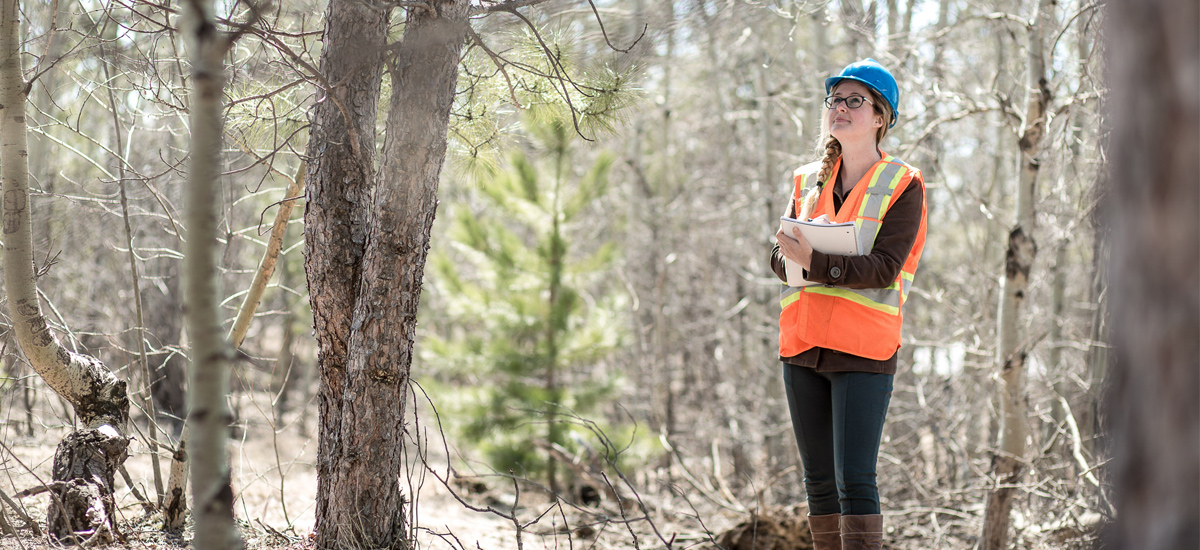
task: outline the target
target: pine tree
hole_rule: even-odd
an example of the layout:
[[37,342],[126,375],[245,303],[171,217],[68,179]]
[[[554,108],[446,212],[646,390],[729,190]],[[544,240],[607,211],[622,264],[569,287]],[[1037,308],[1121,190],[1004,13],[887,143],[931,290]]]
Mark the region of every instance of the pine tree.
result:
[[552,491],[562,490],[553,456],[556,451],[575,452],[578,440],[562,415],[586,415],[611,394],[612,378],[597,368],[620,343],[619,298],[603,285],[613,266],[617,251],[612,240],[580,247],[579,233],[596,225],[589,222],[587,207],[606,193],[613,156],[603,152],[586,170],[577,170],[572,141],[577,138],[569,119],[554,117],[539,121],[532,115],[524,119],[534,144],[534,156],[522,151],[511,154],[505,167],[485,168],[479,189],[483,200],[477,212],[461,207],[452,218],[453,250],[434,254],[435,286],[447,304],[455,329],[448,335],[432,336],[425,342],[428,352],[455,367],[468,388],[462,412],[468,420],[462,434],[482,445],[493,468],[531,477],[544,475]]

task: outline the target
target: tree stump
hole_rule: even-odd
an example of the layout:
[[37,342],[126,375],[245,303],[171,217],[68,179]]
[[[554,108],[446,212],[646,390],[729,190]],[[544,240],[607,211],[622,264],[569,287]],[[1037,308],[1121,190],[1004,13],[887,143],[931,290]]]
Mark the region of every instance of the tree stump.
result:
[[93,543],[105,544],[124,539],[117,528],[114,498],[114,475],[127,458],[130,439],[122,436],[110,426],[103,425],[96,429],[85,429],[69,434],[57,447],[52,468],[52,497],[47,516],[48,529],[52,536],[65,541],[80,539]]

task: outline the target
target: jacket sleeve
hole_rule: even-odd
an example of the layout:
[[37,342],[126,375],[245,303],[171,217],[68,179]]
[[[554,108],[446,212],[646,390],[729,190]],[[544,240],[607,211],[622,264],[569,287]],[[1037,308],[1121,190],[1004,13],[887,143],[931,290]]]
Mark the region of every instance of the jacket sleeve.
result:
[[[786,283],[786,270],[784,262],[784,257],[780,249],[778,242],[776,242],[773,247],[770,261],[772,270],[782,282]],[[790,217],[795,217],[795,202],[790,195],[785,216]]]
[[880,288],[888,286],[894,282],[915,242],[920,226],[924,201],[924,184],[914,178],[888,210],[882,221],[871,254],[863,256],[851,256],[829,255],[814,251],[806,278],[813,282],[857,289]]

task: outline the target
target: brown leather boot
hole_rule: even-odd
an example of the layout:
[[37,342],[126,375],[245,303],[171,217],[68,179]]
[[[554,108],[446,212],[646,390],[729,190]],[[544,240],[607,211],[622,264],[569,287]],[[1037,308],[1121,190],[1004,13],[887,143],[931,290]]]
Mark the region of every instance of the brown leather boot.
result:
[[882,515],[875,515],[845,515],[841,517],[841,530],[842,550],[882,550],[883,520]]
[[808,516],[809,523],[814,545],[814,550],[842,550],[840,523],[841,514],[828,514],[830,515]]

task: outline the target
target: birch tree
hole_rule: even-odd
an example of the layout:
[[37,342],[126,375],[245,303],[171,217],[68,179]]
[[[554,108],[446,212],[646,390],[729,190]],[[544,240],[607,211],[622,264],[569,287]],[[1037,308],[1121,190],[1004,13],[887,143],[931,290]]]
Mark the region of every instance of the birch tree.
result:
[[191,68],[192,87],[190,106],[191,141],[186,214],[188,237],[185,249],[185,297],[188,332],[191,344],[188,400],[189,448],[195,529],[194,546],[199,550],[241,548],[241,542],[233,518],[233,495],[226,449],[228,428],[232,418],[225,399],[229,381],[229,362],[231,348],[222,336],[218,306],[216,251],[218,206],[216,189],[221,166],[220,155],[223,123],[222,104],[224,81],[223,58],[232,42],[232,37],[218,31],[214,21],[214,3],[210,0],[193,0],[185,4],[181,30],[186,39]]
[[1051,0],[1039,0],[1027,28],[1028,50],[1025,112],[1019,142],[1019,160],[1015,220],[1008,236],[998,318],[998,338],[997,359],[1001,381],[1000,394],[1002,416],[999,446],[991,465],[998,484],[988,495],[984,521],[983,540],[985,550],[1002,550],[1007,548],[1008,533],[1014,486],[1023,473],[1028,426],[1026,397],[1024,388],[1025,368],[1030,346],[1022,328],[1029,277],[1037,249],[1033,234],[1035,217],[1033,208],[1039,168],[1041,140],[1046,131],[1046,116],[1050,93],[1045,74],[1044,36],[1054,4]]
[[48,531],[58,539],[92,543],[108,543],[120,538],[113,495],[115,474],[125,460],[130,439],[125,435],[129,419],[126,385],[97,359],[67,350],[48,326],[39,300],[34,260],[29,193],[28,142],[25,110],[32,82],[25,82],[21,60],[19,0],[0,1],[0,177],[3,181],[4,276],[14,333],[25,357],[46,383],[73,406],[82,428],[68,435],[56,449],[52,472],[54,481],[49,487],[52,497],[47,515]]

